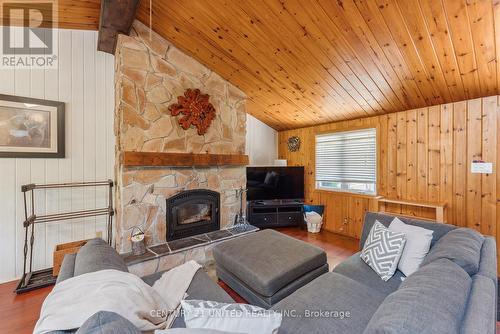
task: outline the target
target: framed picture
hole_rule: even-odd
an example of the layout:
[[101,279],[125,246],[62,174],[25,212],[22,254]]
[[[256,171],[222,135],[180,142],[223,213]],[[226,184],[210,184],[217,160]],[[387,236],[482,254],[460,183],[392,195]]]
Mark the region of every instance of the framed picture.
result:
[[61,102],[38,99],[0,94],[0,157],[19,158],[65,158],[65,104]]

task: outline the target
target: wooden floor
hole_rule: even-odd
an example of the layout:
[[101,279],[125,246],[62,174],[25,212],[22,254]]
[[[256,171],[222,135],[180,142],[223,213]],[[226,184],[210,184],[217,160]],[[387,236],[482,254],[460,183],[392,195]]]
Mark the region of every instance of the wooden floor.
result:
[[32,333],[34,327],[39,317],[40,309],[44,299],[49,294],[53,287],[44,288],[19,295],[13,292],[17,285],[17,282],[10,282],[0,285],[0,334],[28,334]]
[[[37,290],[19,295],[17,295],[13,292],[18,282],[10,282],[8,283],[0,284],[0,334],[27,334],[31,333],[39,316],[40,309],[44,299],[51,292],[51,287]],[[358,240],[345,237],[324,231],[318,234],[307,233],[307,231],[296,228],[281,228],[279,231],[322,248],[326,251],[330,270],[346,258],[358,251]],[[221,281],[220,285],[238,302],[246,302],[240,297]],[[500,333],[500,323],[497,323],[497,333]]]
[[289,228],[281,228],[277,230],[285,234],[304,241],[324,249],[327,254],[327,260],[331,271],[339,263],[359,250],[359,240],[324,231],[315,234],[309,233],[304,229],[300,229],[295,227]]

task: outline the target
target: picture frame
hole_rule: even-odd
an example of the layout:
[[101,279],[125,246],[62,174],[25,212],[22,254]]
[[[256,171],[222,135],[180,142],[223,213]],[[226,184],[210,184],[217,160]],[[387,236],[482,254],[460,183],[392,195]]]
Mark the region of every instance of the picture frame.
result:
[[0,94],[0,158],[65,158],[65,106],[64,102]]

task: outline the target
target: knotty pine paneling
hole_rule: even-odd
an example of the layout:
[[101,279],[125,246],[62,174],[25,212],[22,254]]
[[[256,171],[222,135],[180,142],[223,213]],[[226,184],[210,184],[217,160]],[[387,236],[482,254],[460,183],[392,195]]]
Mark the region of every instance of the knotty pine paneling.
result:
[[[248,112],[275,129],[282,130],[371,116],[492,95],[500,93],[500,1],[432,0],[397,0],[343,1],[322,0],[306,1],[297,0],[265,1],[190,0],[140,1],[137,18],[182,50],[244,91],[250,99],[247,105]],[[101,0],[58,0],[57,19],[58,28],[77,29],[98,29]],[[436,174],[431,174],[420,179],[433,178]],[[430,156],[431,167],[436,157]]]
[[[114,102],[114,56],[96,51],[97,39],[97,31],[62,30],[58,33],[59,60],[57,69],[0,69],[0,93],[5,94],[55,100],[65,102],[66,110],[66,159],[26,159],[0,158],[0,212],[2,216],[0,223],[0,283],[15,279],[22,275],[24,235],[22,224],[24,217],[21,188],[22,183],[52,183],[114,179],[114,157],[115,141],[113,132]],[[98,231],[106,238],[106,229],[105,218],[99,217],[63,222],[56,222],[37,225],[34,252],[34,270],[52,266],[52,255],[55,244],[94,237]],[[54,213],[105,206],[107,202],[107,192],[103,190],[96,191],[90,189],[69,189],[37,191],[37,214]]]
[[[473,228],[487,235],[497,236],[497,231],[500,227],[499,199],[500,195],[500,178],[497,168],[500,158],[500,148],[498,144],[498,129],[500,118],[499,95],[417,109],[360,119],[279,132],[278,154],[280,159],[287,159],[289,165],[305,165],[306,199],[307,203],[320,203],[326,205],[326,220],[324,229],[338,233],[358,237],[363,223],[359,220],[365,210],[373,209],[374,201],[372,197],[353,194],[315,190],[314,172],[315,166],[315,135],[322,132],[346,130],[367,127],[377,127],[378,164],[377,183],[378,195],[396,199],[438,202],[443,201],[447,202],[446,221],[451,224]],[[397,213],[433,218],[434,213],[429,210],[393,205],[389,209]],[[493,163],[494,174],[470,174],[470,165],[473,160],[482,160]],[[290,152],[287,148],[286,142],[289,137],[295,135],[300,136],[302,143],[299,152]]]
[[[47,23],[52,24],[54,28],[65,29],[92,30],[98,30],[101,4],[101,0],[54,0],[46,2],[52,2],[54,5],[54,11],[52,21]],[[10,25],[20,26],[24,24],[23,19],[23,12],[20,12],[21,14],[14,12],[10,12],[8,17]],[[7,11],[0,13],[0,19],[2,23]],[[38,26],[40,22],[36,21],[37,22],[30,22],[31,26]],[[26,6],[26,7],[36,11],[36,3],[34,0],[35,5],[32,7]],[[50,28],[44,23],[41,28]],[[30,18],[32,21],[35,16],[31,14]]]
[[[140,1],[137,18],[181,49],[244,91],[249,98],[248,112],[277,130],[284,130],[383,114],[500,94],[500,66],[498,60],[500,49],[500,1],[432,0],[392,0],[348,1],[316,0],[312,1],[290,0],[277,1],[172,0],[168,1]],[[417,183],[436,185],[438,153],[429,154],[424,175],[417,174]],[[433,143],[425,141],[415,152],[430,149],[437,153]],[[399,195],[404,195],[404,173],[401,169]],[[430,134],[420,134],[432,139],[436,134],[431,125],[425,129]],[[432,191],[420,196],[433,198],[436,193]],[[400,150],[404,150],[405,143],[401,141]]]

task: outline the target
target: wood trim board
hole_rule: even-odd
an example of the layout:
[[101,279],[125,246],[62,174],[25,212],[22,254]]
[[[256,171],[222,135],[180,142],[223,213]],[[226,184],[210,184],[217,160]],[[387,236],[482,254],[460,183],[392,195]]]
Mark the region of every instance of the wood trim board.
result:
[[181,167],[204,166],[213,166],[236,165],[243,166],[249,164],[249,160],[247,155],[228,154],[203,154],[181,153],[148,152],[139,152],[127,151],[123,153],[123,165],[127,167],[154,166],[170,166]]

